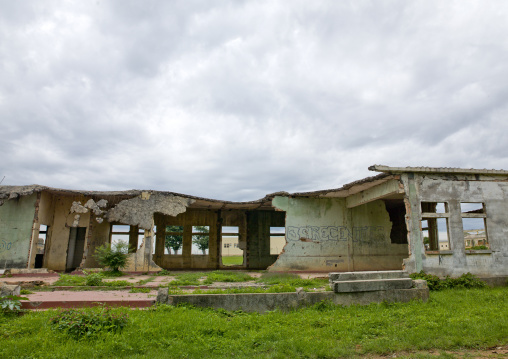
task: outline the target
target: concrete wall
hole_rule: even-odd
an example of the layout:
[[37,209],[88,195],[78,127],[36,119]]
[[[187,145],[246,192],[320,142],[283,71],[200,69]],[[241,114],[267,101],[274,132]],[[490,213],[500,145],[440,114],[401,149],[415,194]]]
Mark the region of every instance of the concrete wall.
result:
[[[421,270],[440,276],[458,276],[464,273],[469,272],[479,276],[508,275],[508,183],[506,178],[496,177],[463,175],[457,174],[453,176],[416,174],[404,174],[402,178],[407,195],[407,207],[411,209],[408,218],[408,224],[411,256],[405,262],[405,267],[408,272],[413,272]],[[422,218],[421,201],[432,202],[447,202],[449,211],[448,228],[451,247],[450,253],[426,253],[423,243],[423,238],[420,222]],[[488,241],[490,245],[490,250],[482,251],[466,252],[462,225],[461,202],[470,202],[485,203]]]
[[402,269],[402,259],[408,256],[407,244],[392,244],[390,238],[391,223],[383,201],[377,200],[348,210],[345,198],[299,198],[277,197],[272,202],[275,207],[286,211],[286,235],[287,243],[277,261],[269,269],[273,271],[338,271]]
[[0,208],[0,268],[26,268],[28,264],[32,232],[36,209],[37,193],[27,196],[19,197],[15,199],[7,200]]
[[[66,269],[66,264],[68,247],[70,230],[75,220],[75,214],[69,212],[72,205],[73,201],[80,201],[84,204],[84,199],[82,196],[76,197],[59,196],[54,198],[54,215],[53,222],[50,224],[51,228],[51,234],[48,242],[46,246],[46,250],[44,262],[46,268],[53,270],[60,270],[62,271]],[[86,237],[88,238],[88,229],[90,221],[90,213],[84,213],[80,215],[79,221],[77,221],[78,227],[86,227],[87,229]]]

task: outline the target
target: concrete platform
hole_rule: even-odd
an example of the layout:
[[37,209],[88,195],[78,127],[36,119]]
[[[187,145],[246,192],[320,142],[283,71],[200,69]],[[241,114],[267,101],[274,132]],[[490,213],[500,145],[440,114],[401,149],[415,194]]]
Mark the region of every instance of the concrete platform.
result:
[[366,280],[387,279],[406,278],[410,278],[407,272],[400,270],[392,270],[390,271],[370,271],[348,272],[333,272],[329,274],[329,279],[331,283],[337,281],[343,281]]
[[333,289],[335,293],[345,293],[360,292],[379,291],[383,290],[406,289],[410,289],[413,282],[411,278],[397,278],[393,279],[382,279],[360,280],[342,281],[338,281],[333,283]]
[[144,308],[152,306],[155,302],[157,292],[154,290],[149,293],[131,293],[128,291],[120,291],[56,291],[38,292],[22,296],[30,299],[21,301],[21,309],[36,310],[55,308],[77,308],[90,307],[102,305],[113,306],[121,306],[135,308]]

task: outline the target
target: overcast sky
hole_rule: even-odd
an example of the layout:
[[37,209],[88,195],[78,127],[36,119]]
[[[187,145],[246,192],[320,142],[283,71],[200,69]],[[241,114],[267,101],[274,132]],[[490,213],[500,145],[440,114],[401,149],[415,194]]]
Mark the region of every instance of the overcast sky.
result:
[[0,180],[5,176],[2,185],[40,184],[53,187],[92,190],[154,189],[228,200],[253,200],[280,189],[291,192],[334,188],[376,173],[366,170],[370,164],[508,169],[508,2],[483,0],[479,1],[358,1],[274,1],[124,1],[22,1],[0,0]]

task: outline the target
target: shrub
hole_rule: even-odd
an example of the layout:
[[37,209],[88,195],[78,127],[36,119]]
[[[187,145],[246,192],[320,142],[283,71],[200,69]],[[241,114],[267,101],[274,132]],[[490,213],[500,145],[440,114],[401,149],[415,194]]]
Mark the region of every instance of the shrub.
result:
[[122,241],[118,241],[111,246],[109,244],[105,244],[101,246],[96,249],[94,257],[99,263],[101,265],[105,267],[109,267],[114,274],[120,272],[120,269],[126,267],[128,260],[128,244]]
[[125,312],[117,310],[113,311],[108,307],[102,306],[98,311],[96,308],[86,309],[69,309],[59,310],[54,317],[49,320],[54,330],[58,330],[63,331],[75,339],[80,339],[86,337],[93,337],[102,332],[115,332],[120,331],[128,324],[129,320],[128,316]]
[[16,314],[20,312],[21,310],[21,304],[20,299],[27,299],[14,296],[6,296],[4,297],[0,297],[0,311],[5,314]]
[[422,279],[426,280],[429,290],[437,291],[438,290],[456,288],[482,288],[486,287],[486,283],[482,281],[472,274],[468,273],[464,274],[457,278],[451,278],[448,276],[443,280],[436,276],[435,275],[427,274],[423,271],[416,273],[409,274],[412,279]]
[[102,279],[102,275],[99,273],[89,273],[85,278],[85,284],[88,286],[98,286],[103,285]]

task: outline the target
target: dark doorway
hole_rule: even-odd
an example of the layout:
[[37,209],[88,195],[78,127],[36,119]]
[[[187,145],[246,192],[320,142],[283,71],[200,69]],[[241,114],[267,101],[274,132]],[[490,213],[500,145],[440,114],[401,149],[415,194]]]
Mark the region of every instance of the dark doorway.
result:
[[74,270],[79,267],[83,257],[85,240],[86,232],[86,227],[71,227],[70,230],[68,251],[67,254],[66,271],[70,271]]

